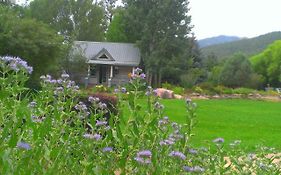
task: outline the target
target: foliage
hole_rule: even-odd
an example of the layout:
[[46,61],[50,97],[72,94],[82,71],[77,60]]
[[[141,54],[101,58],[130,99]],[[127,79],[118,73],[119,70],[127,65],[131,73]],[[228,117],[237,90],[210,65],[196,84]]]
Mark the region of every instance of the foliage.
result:
[[98,4],[93,0],[77,1],[72,0],[68,1],[54,0],[35,0],[30,3],[28,14],[32,17],[49,25],[58,32],[64,36],[66,40],[70,40],[70,38],[76,40],[99,41],[104,40],[104,33],[106,26],[104,18],[104,10],[102,6]]
[[37,86],[36,81],[38,81],[41,74],[45,74],[48,72],[55,72],[58,68],[60,58],[64,57],[64,52],[67,46],[63,43],[63,39],[58,35],[46,25],[42,23],[35,20],[25,18],[21,19],[12,11],[4,7],[0,7],[0,55],[10,55],[19,56],[25,58],[30,64],[34,69],[31,79],[29,83],[32,87]]
[[111,90],[103,85],[97,85],[93,88],[93,92],[104,93],[104,92],[108,92]]
[[110,24],[106,33],[106,39],[107,41],[116,42],[128,42],[128,40],[127,36],[125,32],[125,28],[124,15],[125,11],[121,8],[117,10],[116,11]]
[[204,79],[205,75],[205,71],[203,69],[197,68],[192,68],[194,69],[190,69],[186,74],[180,76],[181,80],[181,85],[186,88],[190,88],[195,85],[202,82]]
[[[186,112],[183,124],[178,124],[163,116],[164,107],[153,94],[153,88],[147,87],[145,113],[141,113],[142,107],[138,100],[144,93],[139,88],[143,80],[140,72],[134,76],[131,81],[134,91],[129,91],[128,100],[122,100],[122,88],[118,94],[118,101],[117,106],[119,110],[117,114],[112,113],[108,110],[107,105],[98,98],[90,96],[88,99],[89,107],[79,100],[79,88],[70,80],[68,74],[62,74],[59,79],[54,79],[49,75],[41,76],[42,89],[35,94],[24,96],[20,93],[27,90],[22,82],[27,81],[31,68],[19,58],[1,57],[0,63],[1,69],[0,122],[1,126],[0,135],[0,164],[0,174],[23,174],[35,172],[42,174],[112,174],[118,173],[125,174],[181,174],[187,172],[213,174],[229,174],[247,172],[254,168],[255,172],[262,174],[275,172],[280,173],[277,165],[273,164],[264,155],[264,150],[256,154],[257,159],[243,162],[237,158],[246,154],[239,151],[226,153],[224,149],[224,138],[218,138],[213,140],[216,149],[195,149],[188,143],[194,134],[193,127],[198,123],[196,113],[197,105],[189,99],[186,100]],[[235,168],[226,168],[224,158],[227,154],[234,163]],[[127,109],[128,115],[123,114],[123,109]],[[106,114],[110,114],[110,118],[105,118]],[[234,147],[240,144],[236,141]],[[261,163],[263,168],[258,168]],[[10,81],[12,77],[14,81]]]
[[219,80],[221,84],[230,87],[240,87],[247,86],[249,81],[251,80],[252,69],[250,61],[244,56],[241,54],[236,54],[236,55],[228,59],[224,65],[220,74],[220,76]]
[[[66,57],[65,57],[62,59],[60,59],[60,63],[59,63],[62,69],[69,74],[71,79],[80,84],[85,84],[85,79],[84,79],[88,73],[88,65],[84,62],[86,62],[86,58],[82,55],[82,51],[80,50],[77,52],[75,52],[73,48],[67,50],[69,50],[69,52]],[[78,49],[77,47],[76,49]]]
[[169,89],[167,90],[171,90],[175,93],[174,94],[184,95],[185,91],[185,88],[184,88],[180,86],[170,84],[166,82],[164,83],[162,83],[162,88]]
[[[138,0],[125,0],[125,6],[126,12],[124,16],[124,20],[126,28],[125,29],[127,36],[129,42],[136,42],[140,49],[147,74],[148,83],[158,87],[161,85],[162,78],[171,72],[173,76],[172,77],[179,80],[175,73],[176,72],[181,74],[188,69],[197,58],[193,49],[195,44],[194,38],[190,37],[190,32],[191,28],[190,21],[190,17],[188,14],[188,1],[184,0],[175,1],[171,0],[144,1]],[[169,80],[170,77],[165,77]]]
[[265,83],[268,84],[272,84],[270,85],[279,87],[280,86],[281,64],[281,50],[280,52],[281,45],[281,41],[279,40],[280,41],[275,41],[273,44],[269,45],[267,49],[266,49],[261,53],[255,56],[254,56],[250,59],[253,65],[254,69],[258,74],[262,75],[265,79]]

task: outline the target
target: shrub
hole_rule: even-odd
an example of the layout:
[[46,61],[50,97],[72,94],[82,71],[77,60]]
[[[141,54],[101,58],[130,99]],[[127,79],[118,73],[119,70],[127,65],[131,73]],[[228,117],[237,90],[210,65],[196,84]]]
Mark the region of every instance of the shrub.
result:
[[248,95],[252,93],[255,93],[257,91],[252,89],[246,88],[235,88],[234,90],[233,88],[233,93],[236,94]]

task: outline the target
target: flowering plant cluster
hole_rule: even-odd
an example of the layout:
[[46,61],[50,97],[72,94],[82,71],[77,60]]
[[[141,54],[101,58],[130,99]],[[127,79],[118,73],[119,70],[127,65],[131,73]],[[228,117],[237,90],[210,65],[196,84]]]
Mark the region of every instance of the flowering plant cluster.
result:
[[[116,106],[117,112],[109,111],[109,104],[104,102],[98,96],[89,96],[86,101],[81,101],[79,87],[69,79],[69,74],[63,73],[59,78],[55,79],[48,75],[41,76],[41,90],[34,93],[29,93],[28,89],[24,87],[24,83],[32,69],[23,61],[18,58],[8,57],[0,57],[0,71],[1,75],[0,98],[0,174],[186,174],[190,173],[211,174],[239,174],[244,173],[249,174],[253,173],[260,174],[280,174],[280,167],[272,162],[273,158],[265,156],[266,151],[275,151],[265,149],[255,154],[248,154],[238,151],[226,152],[224,148],[224,138],[213,139],[212,147],[194,148],[188,143],[194,134],[193,129],[197,124],[196,109],[196,103],[189,99],[186,100],[185,124],[180,124],[170,120],[164,113],[166,109],[161,103],[152,87],[148,87],[143,92],[144,80],[145,76],[140,69],[136,69],[131,80],[132,90],[120,87],[114,92],[118,99]],[[241,141],[236,141],[230,144],[234,151],[238,147]],[[145,106],[140,102],[146,100]]]

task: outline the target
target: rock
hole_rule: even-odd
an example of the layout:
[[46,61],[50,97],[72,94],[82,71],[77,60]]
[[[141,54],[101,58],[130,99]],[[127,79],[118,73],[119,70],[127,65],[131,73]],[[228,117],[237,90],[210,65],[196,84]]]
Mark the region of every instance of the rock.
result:
[[174,96],[175,99],[183,99],[183,96],[176,94]]
[[157,88],[156,90],[157,96],[161,97],[159,98],[167,99],[171,99],[175,98],[174,92],[173,91],[162,88]]

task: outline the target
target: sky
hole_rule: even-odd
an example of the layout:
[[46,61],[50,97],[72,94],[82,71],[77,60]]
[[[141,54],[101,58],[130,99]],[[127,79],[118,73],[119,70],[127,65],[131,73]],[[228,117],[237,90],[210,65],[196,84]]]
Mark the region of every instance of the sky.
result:
[[274,31],[281,31],[281,0],[189,0],[190,4],[189,5],[190,10],[189,15],[191,15],[192,22],[191,22],[194,26],[193,31],[197,39],[201,39],[220,35],[224,35],[244,37],[253,37],[268,33]]
[[[275,31],[281,31],[281,0],[189,0],[190,3],[189,6],[190,9],[189,14],[192,20],[191,23],[194,27],[192,31],[198,39],[202,39],[216,36],[221,35],[235,36],[242,37],[247,37],[249,38]],[[19,2],[23,2],[25,0],[16,0]],[[121,1],[122,0],[118,0],[120,4]]]

